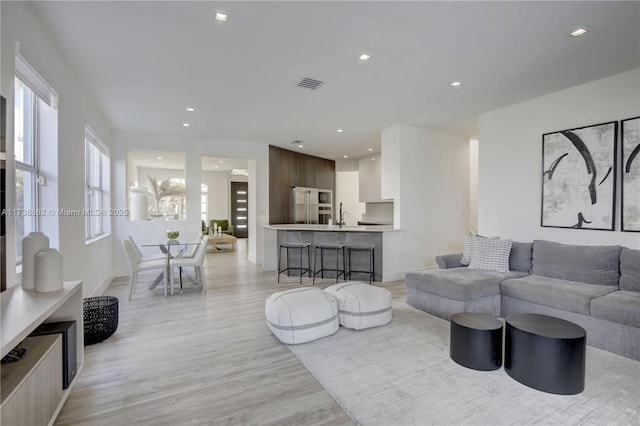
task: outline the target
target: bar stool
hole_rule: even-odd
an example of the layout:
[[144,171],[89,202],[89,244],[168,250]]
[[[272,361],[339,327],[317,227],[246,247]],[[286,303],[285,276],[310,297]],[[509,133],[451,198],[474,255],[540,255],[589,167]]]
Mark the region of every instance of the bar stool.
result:
[[[291,270],[296,270],[300,272],[300,284],[302,284],[302,278],[304,273],[308,273],[311,277],[310,260],[310,243],[303,242],[301,232],[286,231],[286,241],[279,245],[278,256],[278,277],[277,281],[279,284],[279,278],[280,274],[285,272],[287,273]],[[299,267],[294,267],[290,266],[289,253],[291,249],[300,249],[300,260]],[[280,269],[281,265],[281,254],[284,247],[286,250],[286,257],[287,267],[283,269]],[[303,251],[306,247],[307,251],[307,267],[303,269],[303,264],[302,260],[303,256]]]
[[[375,279],[375,244],[371,244],[371,234],[368,234],[351,232],[346,234],[346,242],[347,260],[348,258],[346,279],[351,280],[353,273],[368,273],[370,285]],[[368,252],[369,265],[368,270],[356,270],[352,269],[352,252]]]
[[[324,271],[331,271],[336,272],[336,284],[341,275],[346,280],[345,244],[339,242],[338,236],[338,232],[314,232],[314,264],[313,283],[315,286],[315,279],[317,274],[320,273],[322,278],[324,278]],[[333,250],[336,254],[336,259],[335,268],[326,268],[324,264],[324,250]],[[317,261],[317,251],[320,250],[320,270],[316,269]],[[340,251],[342,254],[342,269],[339,268]]]

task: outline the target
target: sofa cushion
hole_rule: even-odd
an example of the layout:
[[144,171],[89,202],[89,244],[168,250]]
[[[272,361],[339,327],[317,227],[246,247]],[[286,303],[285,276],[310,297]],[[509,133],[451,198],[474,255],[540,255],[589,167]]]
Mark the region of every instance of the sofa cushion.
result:
[[473,247],[471,259],[469,265],[469,269],[477,269],[494,271],[504,273],[509,272],[509,260],[512,243],[512,240],[503,240],[497,239],[484,238],[473,241]]
[[640,327],[640,292],[620,290],[621,291],[615,291],[604,296],[596,298],[591,301],[591,316],[614,322],[636,327]]
[[616,288],[599,285],[564,280],[537,275],[531,275],[520,278],[504,280],[500,283],[500,287],[502,295],[567,311],[588,315],[590,314],[590,304],[592,299],[606,295],[617,290]]
[[469,269],[468,267],[459,267],[461,268],[443,269],[432,269],[421,271],[409,272],[406,277],[406,286],[428,293],[448,298],[462,301],[473,300],[485,297],[499,294],[500,290],[499,286],[499,282],[504,279],[526,276],[527,274],[519,272],[503,273],[499,273],[494,271],[478,270]]
[[620,256],[621,246],[589,246],[569,245],[543,240],[534,240],[533,247],[533,253],[532,274],[565,280],[608,286],[618,286],[620,271]]
[[469,265],[471,259],[473,248],[473,244],[476,239],[483,238],[479,236],[473,236],[465,235],[463,239],[463,250],[462,257],[460,261],[461,264],[466,266]]
[[620,282],[619,280],[620,289],[638,292],[640,292],[640,250],[635,250],[623,247],[620,256]]
[[509,259],[509,270],[512,271],[526,272],[529,273],[531,269],[532,265],[532,259],[533,243],[529,243],[515,242],[515,240],[512,244],[511,251]]

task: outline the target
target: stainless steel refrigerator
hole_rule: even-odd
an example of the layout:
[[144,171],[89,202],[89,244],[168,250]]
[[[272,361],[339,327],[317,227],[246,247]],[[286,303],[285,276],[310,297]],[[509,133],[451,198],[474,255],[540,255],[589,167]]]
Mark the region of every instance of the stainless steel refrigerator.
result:
[[293,187],[293,222],[299,224],[299,223],[308,224],[319,224],[319,206],[318,189],[316,188],[302,187]]

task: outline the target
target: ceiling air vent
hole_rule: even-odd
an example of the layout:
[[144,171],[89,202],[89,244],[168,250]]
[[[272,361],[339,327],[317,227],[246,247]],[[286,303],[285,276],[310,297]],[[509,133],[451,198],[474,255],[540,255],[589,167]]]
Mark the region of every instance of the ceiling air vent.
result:
[[306,78],[301,79],[297,84],[298,87],[314,90],[321,86],[324,82],[310,78],[304,77]]

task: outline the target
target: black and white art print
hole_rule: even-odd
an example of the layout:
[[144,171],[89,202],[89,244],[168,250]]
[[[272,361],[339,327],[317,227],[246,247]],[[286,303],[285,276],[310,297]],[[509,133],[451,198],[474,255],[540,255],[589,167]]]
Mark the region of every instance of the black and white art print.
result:
[[590,126],[544,134],[542,152],[542,203],[541,226],[546,227],[553,227],[604,230],[614,230],[615,222],[616,166],[617,121]]
[[636,117],[631,119],[622,120],[622,177],[621,181],[622,185],[621,190],[622,196],[621,211],[622,209],[621,227],[621,231],[640,232],[640,117]]

